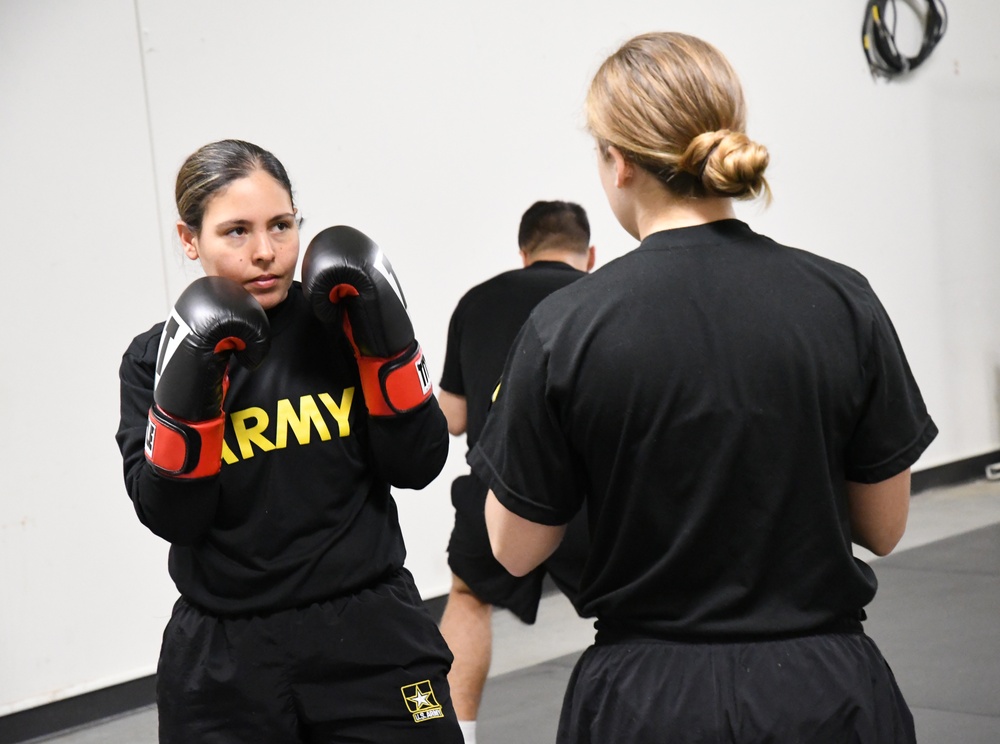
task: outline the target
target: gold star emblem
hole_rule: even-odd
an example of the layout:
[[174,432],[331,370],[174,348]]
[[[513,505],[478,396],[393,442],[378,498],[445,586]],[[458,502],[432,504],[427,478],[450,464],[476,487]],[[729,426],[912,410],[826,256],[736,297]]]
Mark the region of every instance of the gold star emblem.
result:
[[420,710],[431,705],[428,693],[423,692],[417,685],[415,688],[415,694],[406,698],[408,700],[414,703],[415,710]]
[[420,682],[402,687],[401,692],[407,707],[415,722],[421,722],[440,718],[444,716],[441,705],[437,701],[429,680],[424,680]]

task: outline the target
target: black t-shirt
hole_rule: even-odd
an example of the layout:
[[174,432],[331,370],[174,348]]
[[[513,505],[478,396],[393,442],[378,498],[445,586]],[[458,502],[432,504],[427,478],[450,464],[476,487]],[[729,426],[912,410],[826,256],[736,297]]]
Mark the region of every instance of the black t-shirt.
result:
[[870,567],[852,556],[845,481],[879,482],[912,465],[936,435],[889,318],[865,278],[850,268],[800,250],[781,246],[734,219],[651,234],[633,251],[539,304],[521,331],[510,356],[497,402],[469,462],[509,510],[532,521],[553,525],[566,523],[586,498],[592,547],[582,580],[581,602],[585,613],[597,615],[601,632],[687,638],[759,637],[821,629],[858,614],[874,595],[877,583]]
[[533,308],[545,297],[587,274],[561,261],[537,261],[524,268],[504,272],[470,289],[457,304],[449,325],[445,362],[440,384],[441,390],[466,397],[467,413],[466,440],[469,448],[475,445],[484,424],[494,390],[499,380],[511,344]]
[[448,438],[445,419],[434,399],[415,413],[393,418],[368,417],[355,361],[342,331],[316,320],[296,281],[285,301],[268,312],[272,344],[262,366],[251,372],[234,360],[230,363],[222,469],[218,477],[189,481],[159,477],[145,462],[143,444],[162,323],[135,338],[123,358],[121,369],[121,423],[116,437],[123,455],[126,487],[142,523],[171,543],[168,569],[179,590],[188,600],[217,614],[258,613],[300,606],[352,592],[374,583],[402,567],[405,551],[390,485],[420,489],[438,475],[447,456]]

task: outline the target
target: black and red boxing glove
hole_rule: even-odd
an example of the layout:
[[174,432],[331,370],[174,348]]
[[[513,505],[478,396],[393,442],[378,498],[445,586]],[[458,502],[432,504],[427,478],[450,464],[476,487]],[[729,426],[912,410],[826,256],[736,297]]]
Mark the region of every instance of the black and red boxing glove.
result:
[[193,282],[179,297],[161,335],[154,386],[154,402],[149,411],[145,447],[147,461],[157,473],[171,477],[192,479],[213,476],[220,471],[225,420],[222,408],[228,381],[227,372],[231,356],[235,355],[244,366],[253,369],[262,362],[270,346],[269,322],[260,304],[239,283],[220,277],[203,277]]
[[305,253],[302,268],[303,290],[319,318],[327,322],[342,320],[345,331],[354,349],[365,400],[371,416],[392,416],[406,413],[421,407],[432,396],[432,384],[421,349],[415,338],[402,290],[389,262],[379,247],[362,232],[347,226],[337,226],[324,229],[310,243]]

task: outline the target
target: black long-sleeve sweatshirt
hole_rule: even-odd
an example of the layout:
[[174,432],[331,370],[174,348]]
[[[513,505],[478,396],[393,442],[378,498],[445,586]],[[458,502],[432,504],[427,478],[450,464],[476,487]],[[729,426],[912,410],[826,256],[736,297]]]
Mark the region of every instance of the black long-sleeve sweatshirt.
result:
[[355,592],[396,571],[404,562],[405,550],[390,486],[421,489],[433,480],[444,465],[449,447],[446,421],[433,397],[416,412],[392,418],[368,417],[353,354],[341,330],[316,320],[297,281],[285,301],[268,312],[272,338],[271,350],[260,368],[250,372],[234,359],[230,364],[222,470],[218,476],[197,480],[170,479],[156,474],[145,461],[143,446],[162,322],[134,339],[123,357],[121,368],[121,421],[116,437],[123,456],[125,484],[141,523],[170,543],[169,571],[183,597],[216,614],[257,614],[303,605]]

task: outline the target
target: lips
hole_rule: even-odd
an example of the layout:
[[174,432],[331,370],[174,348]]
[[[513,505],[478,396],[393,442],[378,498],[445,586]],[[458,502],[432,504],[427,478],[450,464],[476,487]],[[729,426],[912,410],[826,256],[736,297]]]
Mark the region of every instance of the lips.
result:
[[267,274],[256,277],[248,282],[248,284],[253,287],[260,289],[268,289],[276,285],[279,281],[278,276]]

